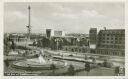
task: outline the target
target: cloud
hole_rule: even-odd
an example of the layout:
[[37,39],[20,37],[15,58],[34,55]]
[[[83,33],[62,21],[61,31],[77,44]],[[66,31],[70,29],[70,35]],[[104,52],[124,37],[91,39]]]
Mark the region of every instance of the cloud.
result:
[[88,19],[92,19],[93,18],[94,19],[101,18],[105,18],[107,17],[103,15],[98,12],[99,11],[94,10],[80,9],[79,11],[79,9],[76,11],[73,10],[75,9],[69,8],[65,7],[67,8],[60,6],[57,8],[60,9],[60,10],[52,13],[52,16],[56,17],[60,18],[59,17],[63,18],[74,19],[79,19],[83,18]]
[[[11,12],[6,12],[5,15],[6,18],[13,18],[14,19],[15,18],[16,20],[16,18],[20,19],[18,18],[22,19],[27,18],[27,15],[26,15],[19,11],[9,11]],[[10,19],[11,20],[13,19]],[[8,19],[8,20],[9,20],[9,19]]]
[[[109,6],[111,5],[104,3],[107,5],[101,4],[93,3],[33,3],[31,4],[32,10],[32,15],[31,19],[32,31],[35,32],[43,31],[41,29],[51,28],[52,29],[56,28],[65,29],[70,32],[80,32],[87,33],[91,26],[95,26],[97,27],[100,25],[104,26],[108,25],[112,25],[116,27],[117,28],[121,28],[115,26],[123,24],[124,20],[122,19],[124,18],[123,15],[124,12],[121,10],[125,7],[122,7],[118,8],[118,3],[117,6]],[[12,5],[5,6],[5,24],[4,24],[6,28],[5,30],[8,31],[15,31],[19,30],[26,31],[26,27],[25,27],[28,23],[28,14],[26,6],[29,3],[19,3],[20,5],[13,3],[9,3]],[[47,26],[43,25],[46,24],[47,24]],[[65,26],[60,26],[63,25]],[[102,6],[99,6],[100,5]],[[52,24],[54,25],[51,25]],[[61,25],[58,25],[59,24]],[[111,29],[111,26],[110,27]]]
[[64,18],[73,19],[77,19],[79,17],[77,15],[70,13],[53,13],[53,16]]
[[17,11],[16,11],[14,12],[13,12],[11,16],[13,16],[13,15],[17,17],[22,19],[28,17],[26,15],[21,12]]
[[90,17],[94,17],[98,15],[98,12],[94,10],[88,11],[90,10],[83,10],[81,13],[81,15]]

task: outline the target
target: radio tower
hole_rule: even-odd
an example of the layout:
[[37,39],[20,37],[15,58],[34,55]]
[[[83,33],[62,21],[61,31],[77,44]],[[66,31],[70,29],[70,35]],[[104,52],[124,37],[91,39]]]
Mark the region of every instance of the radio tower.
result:
[[30,40],[31,28],[31,22],[30,24],[31,20],[30,22],[31,16],[30,17],[31,13],[30,15],[31,10],[30,12],[31,8],[32,7],[28,6],[28,25],[25,27],[27,27],[27,31],[28,35],[27,33],[27,39]]

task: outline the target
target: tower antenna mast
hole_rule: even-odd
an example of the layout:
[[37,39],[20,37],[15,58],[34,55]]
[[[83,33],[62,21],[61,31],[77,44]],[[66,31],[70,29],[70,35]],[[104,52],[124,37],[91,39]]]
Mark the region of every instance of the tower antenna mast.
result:
[[28,25],[25,27],[27,27],[27,31],[28,33],[27,38],[30,39],[31,29],[31,8],[29,4],[28,9]]

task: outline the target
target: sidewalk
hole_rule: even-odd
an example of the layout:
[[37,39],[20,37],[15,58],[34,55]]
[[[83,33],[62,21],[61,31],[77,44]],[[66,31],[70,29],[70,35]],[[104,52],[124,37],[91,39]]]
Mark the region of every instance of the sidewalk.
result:
[[[26,47],[33,49],[39,50],[48,51],[48,53],[53,54],[58,56],[62,56],[69,57],[69,56],[69,55],[73,55],[71,56],[70,57],[71,58],[77,60],[75,59],[80,60],[82,59],[83,60],[85,56],[85,55],[92,56],[104,56],[109,57],[109,59],[112,63],[113,61],[115,65],[122,65],[120,66],[124,65],[125,61],[123,60],[126,58],[117,56],[112,56],[108,55],[110,56],[106,55],[102,55],[87,53],[83,53],[73,52],[60,50],[56,50],[56,51],[48,49],[41,48],[39,47],[26,45]],[[21,44],[20,43],[17,45],[25,46],[24,43],[25,45],[25,42]],[[103,58],[101,61],[101,59],[97,59],[99,63],[100,62],[103,62]],[[75,58],[72,58],[73,57]],[[69,59],[69,58],[68,58],[68,59]]]
[[[57,51],[47,50],[45,48],[45,51],[47,51],[52,54],[59,55],[57,56],[53,56],[60,59],[71,60],[84,62],[85,61],[84,56],[85,58],[85,55],[75,54],[73,54],[69,52],[61,51],[62,50]],[[124,58],[118,58],[118,60],[113,58],[114,57],[112,57],[108,60],[112,62],[114,66],[124,66],[125,60],[124,62]],[[101,63],[105,60],[101,60],[97,59],[96,61],[97,63]],[[74,56],[68,56],[72,54]],[[64,52],[66,53],[63,53]],[[63,57],[62,58],[62,56],[63,56]],[[119,59],[120,59],[120,60],[119,61]]]

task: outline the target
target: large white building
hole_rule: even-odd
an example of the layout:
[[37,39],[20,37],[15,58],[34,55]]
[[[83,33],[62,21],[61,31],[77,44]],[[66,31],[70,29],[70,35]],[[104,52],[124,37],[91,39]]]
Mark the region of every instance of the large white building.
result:
[[47,37],[61,37],[65,36],[65,32],[60,30],[58,30],[46,29],[46,33]]

